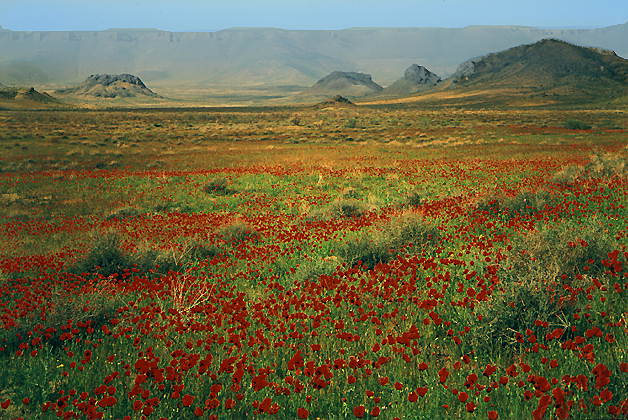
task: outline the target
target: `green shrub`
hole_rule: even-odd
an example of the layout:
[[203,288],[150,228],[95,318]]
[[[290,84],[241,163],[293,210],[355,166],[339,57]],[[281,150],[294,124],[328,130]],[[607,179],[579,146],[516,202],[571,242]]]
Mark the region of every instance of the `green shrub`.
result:
[[361,201],[354,199],[347,199],[345,200],[340,200],[334,203],[331,208],[331,212],[332,216],[339,217],[359,217],[365,214],[367,210],[367,206]]
[[[71,321],[73,326],[80,321],[90,321],[91,328],[97,329],[106,324],[111,319],[115,317],[119,308],[126,305],[124,298],[117,289],[114,283],[109,280],[100,280],[98,283],[84,287],[79,294],[73,289],[66,290],[63,286],[56,286],[48,293],[46,293],[45,306],[42,311],[32,312],[27,316],[16,320],[17,324],[14,328],[8,329],[0,334],[0,339],[7,348],[17,350],[21,342],[26,340],[35,329],[59,328]],[[57,336],[53,336],[48,343],[54,347],[62,346],[65,342]]]
[[366,268],[371,269],[379,263],[389,262],[403,247],[411,244],[417,249],[423,249],[436,246],[440,239],[440,234],[435,225],[414,214],[407,214],[391,220],[384,230],[378,231],[367,230],[362,232],[355,238],[338,249],[338,254],[348,265],[355,265],[359,260]]
[[352,199],[339,199],[322,208],[317,208],[310,211],[307,216],[307,219],[312,220],[327,220],[335,218],[350,218],[363,216],[368,211],[373,209],[362,200]]
[[513,345],[515,333],[523,333],[528,328],[532,328],[537,319],[559,326],[572,318],[579,305],[571,299],[564,286],[586,289],[591,283],[591,277],[602,278],[606,269],[601,263],[614,249],[619,249],[619,245],[613,236],[603,230],[603,223],[592,217],[586,224],[577,226],[569,224],[543,228],[537,231],[515,238],[511,243],[512,249],[509,255],[508,262],[499,273],[500,287],[494,291],[491,299],[479,308],[485,319],[469,337],[470,345],[483,349],[493,348],[499,350],[500,346]]
[[587,123],[577,120],[567,120],[564,125],[565,128],[573,130],[589,130],[593,127]]
[[523,191],[512,197],[499,197],[487,196],[480,199],[476,204],[476,211],[487,211],[493,213],[499,213],[512,216],[516,215],[525,216],[530,216],[542,210],[547,206],[551,206],[554,201],[552,196],[547,192],[543,191],[533,192]]
[[405,205],[411,207],[416,207],[422,204],[423,200],[423,198],[420,193],[416,192],[412,192],[406,199],[405,201]]
[[125,207],[112,211],[106,218],[106,220],[111,220],[115,219],[122,220],[138,216],[141,212],[137,209],[132,207]]
[[209,194],[218,195],[234,195],[237,191],[229,187],[227,180],[224,178],[213,178],[203,187],[203,191]]
[[345,128],[349,128],[351,129],[356,128],[357,124],[357,120],[355,118],[351,118],[347,120],[346,121],[344,126]]
[[121,249],[120,238],[116,233],[105,233],[96,240],[90,250],[86,257],[69,270],[70,272],[81,273],[99,273],[106,277],[116,274],[122,274],[124,270],[132,267],[136,263],[130,255]]

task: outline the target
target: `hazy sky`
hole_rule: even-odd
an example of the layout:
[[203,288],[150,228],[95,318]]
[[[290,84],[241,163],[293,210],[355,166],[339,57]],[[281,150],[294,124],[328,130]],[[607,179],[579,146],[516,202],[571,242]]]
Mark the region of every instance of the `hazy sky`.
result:
[[457,27],[471,25],[520,25],[550,27],[598,27],[628,22],[628,0],[363,0],[134,0],[0,0],[0,26],[15,30],[98,30],[110,28],[156,28],[174,31],[205,31],[241,26],[257,26],[293,29],[336,29],[352,27],[377,26],[395,27],[428,26]]

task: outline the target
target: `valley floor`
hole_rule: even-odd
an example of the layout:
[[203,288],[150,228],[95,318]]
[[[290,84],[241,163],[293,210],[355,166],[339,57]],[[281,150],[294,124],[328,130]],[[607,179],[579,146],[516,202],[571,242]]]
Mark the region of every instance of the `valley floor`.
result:
[[610,419],[628,416],[628,368],[626,326],[626,171],[628,119],[625,110],[429,110],[383,107],[87,111],[0,111],[0,418],[262,418],[467,418],[551,418]]

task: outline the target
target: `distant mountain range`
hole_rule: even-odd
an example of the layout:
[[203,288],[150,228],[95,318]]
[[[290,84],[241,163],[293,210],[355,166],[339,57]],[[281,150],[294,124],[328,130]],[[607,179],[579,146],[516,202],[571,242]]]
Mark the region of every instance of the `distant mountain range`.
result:
[[256,28],[230,29],[216,32],[178,33],[155,30],[118,29],[105,31],[29,32],[0,29],[0,82],[11,85],[54,84],[60,86],[77,83],[94,73],[129,73],[137,75],[155,87],[185,84],[192,86],[310,86],[317,80],[333,71],[360,72],[371,74],[375,83],[386,86],[398,79],[411,64],[417,63],[442,77],[450,76],[461,62],[497,51],[547,38],[561,39],[578,45],[599,47],[614,50],[619,56],[628,57],[628,23],[599,29],[545,29],[511,26],[476,26],[461,28],[360,28],[332,31],[304,31]]

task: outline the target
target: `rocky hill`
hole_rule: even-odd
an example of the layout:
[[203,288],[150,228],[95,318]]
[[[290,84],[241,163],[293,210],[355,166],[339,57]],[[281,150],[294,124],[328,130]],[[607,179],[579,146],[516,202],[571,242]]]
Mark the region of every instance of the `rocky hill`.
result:
[[0,84],[0,107],[5,108],[43,108],[54,107],[62,103],[56,98],[44,92],[44,93],[38,91],[32,87],[28,88],[22,87],[10,87]]
[[103,98],[111,99],[122,98],[151,97],[160,97],[147,87],[139,77],[129,74],[120,74],[116,75],[110,74],[96,74],[90,76],[82,83],[77,87],[61,89],[56,92],[62,95],[69,95],[82,97]]
[[435,87],[441,80],[441,78],[424,67],[413,63],[409,68],[405,70],[403,77],[384,89],[383,94],[390,95],[408,95],[423,91]]
[[43,103],[56,103],[59,101],[57,99],[46,93],[39,92],[33,87],[28,88],[18,87],[8,87],[0,84],[0,98],[7,100],[26,100],[34,102]]
[[307,96],[324,96],[339,95],[347,97],[360,97],[380,92],[384,89],[372,80],[371,75],[363,73],[334,71],[316,82],[312,87],[303,92]]
[[504,89],[513,88],[545,96],[566,97],[614,97],[628,94],[628,61],[611,51],[595,48],[582,47],[554,39],[547,39],[531,44],[523,45],[475,59],[463,63],[447,82],[448,88],[489,89]]

